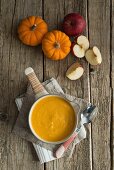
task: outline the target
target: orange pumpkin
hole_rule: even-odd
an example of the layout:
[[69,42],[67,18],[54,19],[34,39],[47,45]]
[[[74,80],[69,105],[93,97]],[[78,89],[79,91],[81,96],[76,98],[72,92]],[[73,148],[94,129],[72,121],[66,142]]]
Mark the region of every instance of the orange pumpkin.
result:
[[67,56],[70,51],[71,42],[69,38],[66,34],[62,32],[57,30],[53,30],[53,31],[47,33],[44,37],[42,41],[42,49],[45,55],[49,58],[53,60],[59,60],[63,59]]
[[31,16],[25,19],[23,19],[18,28],[19,39],[25,44],[27,45],[34,46],[35,46],[41,43],[44,35],[48,32],[48,28],[46,22],[44,20],[37,16]]

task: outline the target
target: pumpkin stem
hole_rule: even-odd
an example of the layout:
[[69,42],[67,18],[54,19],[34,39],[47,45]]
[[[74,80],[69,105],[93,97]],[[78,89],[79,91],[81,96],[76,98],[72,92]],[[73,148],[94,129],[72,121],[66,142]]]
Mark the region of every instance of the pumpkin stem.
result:
[[60,43],[59,42],[55,42],[54,47],[58,49],[59,47],[60,49]]
[[32,32],[33,31],[35,30],[37,25],[35,23],[31,28]]

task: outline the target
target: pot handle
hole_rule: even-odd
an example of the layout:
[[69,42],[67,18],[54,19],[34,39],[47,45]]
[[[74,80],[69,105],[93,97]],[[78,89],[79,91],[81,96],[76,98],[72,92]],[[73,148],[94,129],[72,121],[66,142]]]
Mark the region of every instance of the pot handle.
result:
[[38,79],[34,71],[31,67],[29,67],[25,69],[25,74],[27,77],[32,87],[35,94],[36,95],[39,93],[46,92],[45,88],[43,86],[39,80]]

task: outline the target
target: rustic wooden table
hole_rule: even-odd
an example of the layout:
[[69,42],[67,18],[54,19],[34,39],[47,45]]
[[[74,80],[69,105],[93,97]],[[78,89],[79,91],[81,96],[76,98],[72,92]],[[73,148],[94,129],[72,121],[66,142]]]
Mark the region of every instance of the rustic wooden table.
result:
[[[67,0],[69,1],[61,0],[56,1],[52,0],[1,0],[0,31],[1,31],[0,42],[1,51],[0,52],[0,111],[8,115],[8,120],[0,122],[0,169],[3,170],[53,170],[75,169],[80,170],[109,170],[113,167],[112,150],[113,145],[112,142],[112,131],[113,109],[114,103],[113,98],[114,76],[114,38],[114,19],[112,19],[114,12],[114,1],[108,0]],[[90,132],[86,140],[84,140],[76,147],[72,158],[68,162],[64,158],[59,160],[42,165],[38,161],[37,157],[32,144],[25,141],[19,137],[12,134],[12,126],[16,119],[18,112],[14,102],[14,97],[26,91],[27,81],[24,74],[24,69],[29,66],[32,66],[36,72],[41,81],[45,80],[50,77],[56,78],[66,92],[90,101],[98,106],[99,112],[93,123],[89,128]],[[56,29],[61,29],[61,23],[65,14],[75,11],[73,12],[79,12],[86,18],[87,24],[85,34],[89,37],[91,46],[96,45],[101,49],[103,60],[102,65],[95,67],[89,66],[85,60],[81,61],[85,70],[83,77],[77,81],[70,81],[64,76],[67,68],[75,59],[74,57],[69,55],[65,60],[58,62],[51,61],[45,58],[41,50],[41,46],[37,47],[31,47],[23,45],[18,39],[17,34],[17,25],[22,18],[32,15],[38,15],[43,17],[47,22],[49,26],[49,30]],[[93,73],[92,69],[96,70]]]

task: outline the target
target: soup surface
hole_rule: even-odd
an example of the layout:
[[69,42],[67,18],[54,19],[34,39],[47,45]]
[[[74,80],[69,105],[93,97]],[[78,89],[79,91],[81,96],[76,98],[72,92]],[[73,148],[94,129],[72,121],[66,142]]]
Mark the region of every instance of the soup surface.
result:
[[64,139],[69,136],[74,129],[76,120],[74,109],[72,107],[67,101],[57,96],[48,96],[44,98],[43,98],[37,103],[33,109],[31,116],[31,124],[34,131],[40,138],[46,141],[53,142],[59,141]]

